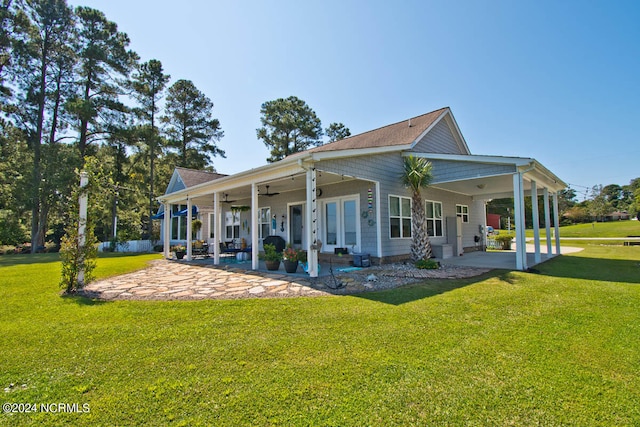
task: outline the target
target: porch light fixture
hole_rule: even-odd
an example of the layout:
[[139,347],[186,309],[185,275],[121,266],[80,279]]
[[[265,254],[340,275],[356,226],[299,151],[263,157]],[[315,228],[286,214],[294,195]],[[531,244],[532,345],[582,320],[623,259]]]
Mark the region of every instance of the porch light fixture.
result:
[[479,189],[483,189],[485,188],[485,184],[484,183],[482,184],[478,184],[477,187]]

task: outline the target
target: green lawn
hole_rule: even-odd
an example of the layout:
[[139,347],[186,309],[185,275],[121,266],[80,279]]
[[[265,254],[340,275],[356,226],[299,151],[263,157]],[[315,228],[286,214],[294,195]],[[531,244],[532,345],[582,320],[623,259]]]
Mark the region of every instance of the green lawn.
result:
[[[178,302],[126,301],[104,303],[78,298],[60,298],[57,284],[60,267],[54,255],[0,257],[0,385],[16,384],[2,395],[2,402],[88,404],[90,413],[58,413],[0,414],[0,425],[339,425],[481,425],[573,425],[632,426],[640,423],[640,247],[588,247],[584,251],[539,265],[540,274],[496,271],[471,280],[432,281],[395,290],[345,297]],[[140,267],[154,255],[100,258],[97,274],[103,275]]]
[[[574,237],[583,238],[596,237],[594,238],[617,237],[640,236],[640,221],[632,220],[626,221],[617,221],[598,223],[579,224],[560,227],[560,236],[563,238],[570,238]],[[533,237],[533,230],[529,228],[526,232],[527,237]],[[541,236],[546,236],[546,229],[541,227]]]

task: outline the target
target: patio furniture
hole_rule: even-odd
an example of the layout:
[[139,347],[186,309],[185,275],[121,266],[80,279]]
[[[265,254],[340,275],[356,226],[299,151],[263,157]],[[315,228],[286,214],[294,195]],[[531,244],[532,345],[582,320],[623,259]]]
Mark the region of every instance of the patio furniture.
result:
[[204,243],[200,241],[196,241],[193,243],[192,250],[192,256],[198,256],[207,257],[208,255],[208,244]]

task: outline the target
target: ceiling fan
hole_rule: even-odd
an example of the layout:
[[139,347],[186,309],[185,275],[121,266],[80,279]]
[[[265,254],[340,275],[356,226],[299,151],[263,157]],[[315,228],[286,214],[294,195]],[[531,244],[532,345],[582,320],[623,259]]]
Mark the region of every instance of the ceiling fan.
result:
[[266,185],[266,193],[264,194],[259,194],[262,196],[271,197],[280,194],[279,192],[275,192],[271,193],[269,191],[269,185]]
[[222,203],[233,203],[237,201],[235,200],[228,200],[228,195],[226,192],[224,195],[224,200],[222,200]]

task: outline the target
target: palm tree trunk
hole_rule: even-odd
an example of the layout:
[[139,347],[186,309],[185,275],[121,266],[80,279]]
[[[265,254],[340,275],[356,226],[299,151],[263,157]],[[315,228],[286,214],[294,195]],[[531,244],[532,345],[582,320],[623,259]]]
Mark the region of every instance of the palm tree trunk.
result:
[[431,258],[432,254],[432,250],[430,240],[428,235],[427,222],[425,214],[425,209],[420,192],[414,192],[412,196],[412,233],[411,256],[411,260],[414,262]]

